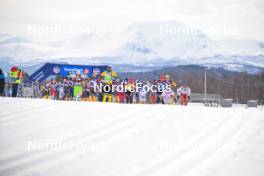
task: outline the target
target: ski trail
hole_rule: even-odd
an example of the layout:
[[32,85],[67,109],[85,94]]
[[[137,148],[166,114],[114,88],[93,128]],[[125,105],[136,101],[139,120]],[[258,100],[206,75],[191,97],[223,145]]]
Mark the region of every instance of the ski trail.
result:
[[[75,106],[70,108],[68,107],[63,108],[57,107],[55,107],[51,109],[48,110],[51,110],[44,113],[39,114],[41,115],[33,115],[36,113],[31,113],[26,116],[36,116],[37,117],[33,119],[29,118],[31,120],[37,120],[44,117],[46,119],[48,118],[53,119],[58,117],[53,117],[55,113],[56,114],[60,115],[60,113],[66,113],[64,112],[70,113],[71,111],[75,111],[84,110],[80,108],[79,108]],[[19,133],[19,135],[28,134],[33,131],[35,131],[35,129],[25,129],[24,126],[18,126],[21,128],[16,127],[16,129],[11,131],[13,132],[9,134],[7,134],[12,136],[12,133],[13,133],[13,136],[15,133],[16,137]],[[45,124],[45,127],[56,126],[55,124],[57,123],[57,127],[61,122],[59,120],[59,123],[57,122],[50,124]],[[22,117],[16,117],[20,119],[16,120],[18,119],[15,119],[15,122],[17,122],[20,120],[24,120],[25,117],[26,119],[29,117],[27,117],[23,114],[22,113]],[[83,113],[83,115],[77,117],[80,118],[87,117],[87,114],[85,113]],[[66,118],[69,119],[71,121],[74,119]],[[91,113],[90,113],[90,114],[94,115]],[[2,139],[1,143],[3,141]],[[36,121],[31,121],[34,122]],[[1,126],[1,122],[0,124]]]
[[53,107],[44,107],[26,111],[24,111],[14,114],[10,117],[8,118],[4,118],[0,119],[0,125],[5,125],[9,123],[9,122],[16,121],[16,122],[18,121],[22,121],[28,119],[32,119],[32,115],[31,117],[30,115],[47,112],[47,111],[52,110],[57,108],[55,107],[51,106]]
[[190,152],[188,149],[194,147],[197,143],[201,143],[208,139],[211,135],[212,136],[218,131],[231,121],[232,117],[231,119],[227,114],[227,116],[214,125],[190,142],[186,144],[185,144],[180,148],[184,148],[183,150],[179,150],[173,151],[175,150],[170,151],[166,151],[166,152],[159,155],[153,157],[153,156],[146,161],[147,164],[141,165],[142,166],[138,165],[132,170],[130,170],[125,174],[129,176],[133,175],[137,175],[135,176],[143,175],[141,176],[149,175],[149,173],[154,173],[160,169],[164,167],[170,163],[175,159],[179,159],[183,157]]
[[29,112],[33,110],[31,109],[39,109],[43,108],[43,105],[41,104],[36,104],[38,105],[34,104],[32,107],[32,104],[27,104],[30,106],[19,106],[20,103],[16,104],[7,104],[0,106],[3,111],[5,110],[5,113],[0,114],[2,115],[0,119],[0,120],[5,119],[9,119],[5,117],[11,117],[9,116],[13,117],[13,115],[18,114],[22,112],[24,113],[25,112]]
[[[87,135],[87,133],[96,132],[96,130],[104,128],[113,124],[117,123],[122,120],[124,115],[125,115],[129,116],[133,114],[130,112],[129,113],[125,112],[124,114],[118,114],[112,121],[105,123],[101,126],[97,127],[89,128],[89,130],[82,131],[82,132],[77,135],[80,136],[84,135],[83,136]],[[23,126],[20,126],[20,128],[16,128],[16,130],[11,133],[7,139],[9,139],[10,135],[12,138],[12,134],[18,136],[24,136],[31,133],[35,131],[35,129],[27,129],[25,130]],[[57,125],[61,125],[62,122],[56,122],[56,124],[55,125],[53,124],[45,125],[46,128],[51,128],[55,126]],[[65,124],[69,125],[72,123],[72,119],[65,119],[65,121],[64,126]],[[88,116],[85,114],[77,117],[80,118],[84,118]],[[37,132],[41,132],[42,130],[43,134],[47,129],[41,129],[41,130]],[[69,112],[74,111],[73,109],[70,109]],[[5,139],[2,138],[2,140],[0,142],[4,141]],[[45,116],[49,114],[45,114],[41,116]],[[138,113],[138,111],[134,112],[133,113]],[[70,137],[68,137],[69,139],[67,140],[70,140]],[[72,137],[74,138],[74,134]],[[54,113],[53,111],[52,113]],[[75,136],[77,136],[76,134]]]
[[[109,143],[113,143],[115,139],[116,140],[119,140],[125,133],[129,133],[134,130],[132,129],[134,128],[138,128],[137,127],[136,125],[143,125],[149,121],[158,120],[164,118],[166,118],[167,115],[172,115],[173,113],[171,112],[169,112],[157,118],[148,118],[152,116],[150,115],[143,118],[147,118],[143,123],[141,120],[139,124],[136,124],[135,124],[133,128],[129,128],[124,127],[122,130],[122,134],[120,135],[110,136],[109,134],[109,138],[103,137],[102,140],[98,140],[97,138],[96,144],[102,145],[107,145]],[[76,157],[81,153],[84,153],[81,151],[79,152],[72,153],[72,155],[70,155],[60,159],[60,160],[64,162],[64,164],[66,163],[65,161],[66,159],[70,159]],[[59,164],[56,160],[55,160],[53,164],[55,166]],[[69,161],[68,165],[69,164],[73,165],[75,164],[70,163],[72,161],[68,160]],[[116,136],[116,139],[115,138]]]
[[[200,164],[206,157],[210,157],[210,155],[214,153],[214,150],[211,151],[205,150],[202,154],[199,148],[195,148],[185,153],[184,157],[178,158],[171,158],[170,162],[162,163],[157,169],[153,170],[152,170],[147,173],[145,173],[146,176],[148,175],[157,176],[161,176],[185,175],[185,172],[187,172],[192,169],[196,165]],[[225,141],[231,138],[237,131],[235,130],[239,130],[243,124],[247,123],[247,120],[243,118],[244,116],[241,118],[239,114],[234,116],[231,120],[219,129],[212,135],[201,143],[203,147],[204,146],[211,146],[212,141],[214,141],[213,144],[217,144],[221,141]],[[174,172],[171,172],[171,168],[173,168]],[[223,136],[223,135],[226,131],[226,135]]]
[[[144,156],[144,158],[139,161],[136,161],[132,163],[130,163],[128,167],[122,169],[117,171],[115,170],[111,172],[112,171],[107,171],[107,174],[104,176],[109,176],[122,175],[126,174],[129,172],[133,172],[139,168],[140,168],[146,164],[146,163],[150,163],[155,159],[156,159],[166,156],[164,155],[168,155],[172,152],[170,151],[166,151],[160,150],[159,152],[155,152],[148,155],[149,156]],[[189,143],[184,145],[191,145],[197,143],[197,141],[198,141],[205,136],[210,134],[213,131],[227,119],[228,118],[227,116],[222,119],[221,118],[217,121],[212,122],[210,121],[203,125],[205,127],[211,126],[210,127],[210,128],[199,133],[190,139],[191,140],[186,143]]]
[[[70,176],[74,175],[109,176],[168,176],[199,175],[203,170],[207,171],[210,166],[210,162],[214,163],[211,168],[216,168],[219,163],[226,163],[226,158],[220,157],[227,144],[234,142],[238,145],[242,139],[245,144],[251,136],[254,144],[244,146],[253,147],[258,146],[257,152],[261,151],[261,138],[264,133],[260,133],[258,141],[254,138],[263,126],[262,111],[255,109],[246,109],[241,107],[227,108],[208,108],[201,106],[197,107],[197,104],[186,107],[157,105],[149,106],[142,105],[138,106],[123,105],[82,102],[40,101],[27,99],[23,104],[22,99],[13,99],[6,101],[0,98],[0,103],[4,101],[7,107],[12,107],[12,101],[18,107],[25,110],[24,114],[12,116],[4,109],[0,119],[1,140],[0,144],[2,156],[0,158],[0,175],[7,176],[12,175],[27,176],[31,175]],[[37,141],[58,139],[62,145],[72,142],[80,144],[96,145],[106,147],[104,151],[76,150],[27,150],[26,142],[30,140]],[[264,156],[261,152],[254,162],[264,161],[259,157]],[[159,144],[167,146],[173,145],[172,148],[158,148]],[[249,132],[250,136],[243,138],[243,134]],[[42,107],[52,109],[41,112]],[[253,124],[259,123],[257,132]],[[231,157],[229,162],[237,162]],[[32,106],[31,111],[25,107]],[[249,166],[249,174],[253,168]],[[39,102],[41,106],[34,106]],[[57,116],[58,112],[64,115]],[[109,118],[104,116],[109,114]],[[93,109],[97,110],[90,113]]]
[[[55,160],[55,164],[59,158],[59,156],[63,156],[64,157],[70,155],[72,151],[62,151],[56,152],[53,151],[49,152],[40,153],[36,156],[32,157],[25,156],[19,161],[16,160],[15,163],[8,163],[1,167],[0,170],[0,174],[8,175],[19,170],[20,172],[22,169],[26,169],[29,165],[30,166],[38,164],[42,164],[45,162],[51,162],[51,160]],[[115,124],[114,128],[112,125],[109,129],[99,132],[103,134],[94,134],[88,138],[83,139],[83,137],[81,142],[98,142],[98,140],[103,140],[108,137],[111,138],[115,137],[115,135],[120,135],[120,131],[121,132],[126,129],[126,130],[132,127],[133,128],[136,124],[141,122],[142,118],[151,118],[153,112],[148,112],[135,118],[129,119],[127,119],[123,125],[121,124]],[[77,138],[74,139],[78,139],[78,136]]]
[[21,105],[22,100],[24,102],[28,101],[27,100],[26,98],[20,99],[21,98],[6,97],[0,97],[0,103],[1,107],[11,107],[19,105]]
[[[98,127],[93,128],[80,133],[74,136],[72,136],[65,138],[60,142],[65,143],[73,141],[76,141],[77,139],[81,139],[84,137],[88,137],[93,135],[98,132],[105,130],[114,125],[117,125],[128,119],[126,119],[122,116],[129,116],[133,114],[131,113],[135,113],[135,112],[127,112],[123,114],[120,114],[112,121],[105,123]],[[41,154],[40,153],[39,151],[33,151],[29,153],[24,153],[20,155],[14,156],[0,160],[0,165],[10,162],[15,161],[21,159],[25,159],[32,156],[37,155]],[[43,116],[46,116],[46,114],[43,114]],[[83,115],[84,118],[87,115]],[[136,113],[139,112],[137,110]]]
[[[218,144],[222,144],[219,147],[214,149],[215,150],[208,151],[201,153],[191,161],[186,162],[183,167],[182,167],[177,170],[167,175],[185,175],[192,171],[197,167],[207,160],[209,160],[212,155],[223,149],[223,148],[228,142],[241,135],[244,130],[247,130],[247,127],[253,122],[255,117],[250,117],[243,115],[243,117],[241,117],[239,122],[236,123],[234,128],[224,136],[223,136],[214,143]],[[186,168],[191,168],[191,170],[189,169]],[[195,152],[194,150],[193,153]]]

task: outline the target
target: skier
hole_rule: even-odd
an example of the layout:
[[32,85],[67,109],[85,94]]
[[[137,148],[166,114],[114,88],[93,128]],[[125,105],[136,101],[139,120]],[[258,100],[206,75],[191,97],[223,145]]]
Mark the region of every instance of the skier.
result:
[[62,83],[60,84],[63,84],[64,90],[63,88],[64,92],[64,96],[63,100],[68,100],[68,92],[69,86],[67,78],[64,78]]
[[79,101],[81,98],[83,90],[82,87],[82,76],[80,71],[78,70],[76,73],[76,75],[73,79],[74,84],[73,89],[73,95],[76,101]]
[[[117,93],[117,94],[119,98],[119,102],[122,103],[126,103],[126,97],[125,90],[122,90]],[[123,88],[124,88],[124,82],[123,81],[119,81],[119,85]]]
[[163,92],[165,87],[164,76],[165,75],[161,75],[160,78],[160,80],[158,80],[157,87],[157,104],[161,103],[164,104],[163,98],[162,95]]
[[119,93],[118,95],[117,86],[120,84],[119,81],[120,83],[119,79],[116,79],[115,82],[114,80],[112,84],[114,85],[112,95],[112,101],[118,103],[120,102]]
[[170,89],[165,91],[164,91],[162,96],[164,100],[165,105],[166,104],[170,104],[174,103],[175,95],[174,90],[176,87],[176,82],[171,80],[170,79],[170,75],[166,74],[168,75],[165,75],[165,79],[164,84],[168,87],[169,85]]
[[55,79],[51,81],[51,88],[50,86],[51,90],[51,99],[56,100],[58,96],[58,84],[56,80]]
[[93,74],[92,77],[89,82],[89,93],[90,91],[89,101],[96,101],[96,90],[95,90],[97,85],[96,74]]
[[98,87],[96,87],[96,95],[97,101],[102,102],[103,100],[103,93],[99,88],[99,87],[103,87],[102,78],[99,76],[96,80],[96,85],[98,85]]
[[172,104],[173,103],[174,91],[173,93],[172,89],[168,90],[164,90],[162,94],[162,99],[163,97],[164,104]]
[[133,95],[135,83],[136,82],[132,79],[126,79],[125,84],[125,89],[126,93],[125,91],[126,97],[126,103],[128,103],[132,104],[133,102]]
[[73,99],[74,89],[74,82],[73,84],[72,78],[68,78],[70,79],[67,81],[68,88],[67,95],[67,100],[72,100]]
[[153,89],[154,90],[150,91],[150,104],[156,104],[157,102],[157,89],[156,84],[157,86],[157,81],[155,80],[154,79],[152,83],[153,87]]
[[82,84],[81,82],[82,88],[82,95],[81,100],[84,101],[88,101],[90,96],[90,95],[89,80],[82,80]]
[[46,96],[43,97],[46,99],[51,99],[51,81],[53,80],[49,80],[45,85],[45,90],[44,91],[46,92]]
[[188,103],[191,93],[191,89],[185,84],[184,84],[179,88],[178,87],[177,92],[179,99],[180,97],[180,103],[181,105],[185,105],[185,107]]
[[65,95],[64,84],[61,82],[59,82],[58,91],[59,96],[59,100],[64,100],[65,99]]
[[144,104],[146,103],[146,91],[144,91],[143,87],[139,92],[139,103]]
[[117,76],[116,72],[112,71],[112,68],[108,66],[106,70],[101,74],[102,80],[102,82],[104,85],[103,102],[106,102],[108,99],[108,102],[112,102],[113,95],[112,88],[113,81],[117,78]]

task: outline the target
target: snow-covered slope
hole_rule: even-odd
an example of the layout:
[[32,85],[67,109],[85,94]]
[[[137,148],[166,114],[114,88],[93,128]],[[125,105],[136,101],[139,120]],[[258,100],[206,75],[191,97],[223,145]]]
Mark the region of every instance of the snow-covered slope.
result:
[[12,175],[29,176],[33,175],[66,176],[150,176],[170,176],[174,175],[203,176],[213,175],[218,176],[262,176],[264,172],[263,168],[264,148],[264,130],[263,108],[246,109],[245,107],[221,108],[210,108],[192,104],[186,107],[177,106],[147,105],[128,105],[80,102],[67,102],[31,99],[0,98],[0,176]]

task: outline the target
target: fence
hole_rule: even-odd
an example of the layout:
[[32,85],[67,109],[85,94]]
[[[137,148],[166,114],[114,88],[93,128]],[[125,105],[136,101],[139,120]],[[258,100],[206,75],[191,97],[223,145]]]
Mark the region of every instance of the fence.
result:
[[191,93],[190,100],[191,102],[202,103],[204,103],[205,106],[219,106],[222,100],[222,97],[218,94],[201,94],[193,93],[192,95]]

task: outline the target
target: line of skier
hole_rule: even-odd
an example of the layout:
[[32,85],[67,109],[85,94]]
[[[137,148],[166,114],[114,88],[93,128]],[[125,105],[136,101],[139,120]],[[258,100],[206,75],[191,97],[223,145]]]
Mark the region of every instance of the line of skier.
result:
[[[75,76],[73,77],[64,78],[60,80],[56,80],[54,79],[46,82],[40,85],[36,83],[35,96],[44,98],[48,99],[61,100],[68,100],[91,101],[114,102],[122,103],[163,104],[172,104],[179,103],[182,105],[187,105],[189,100],[190,100],[191,90],[185,83],[177,89],[175,81],[170,80],[170,75],[161,75],[159,79],[151,81],[143,80],[136,80],[129,78],[122,80],[117,76],[116,72],[112,71],[111,67],[108,67],[106,71],[105,71],[99,75],[94,75],[89,79],[83,79],[81,73],[77,72]],[[123,87],[125,90],[118,90],[117,87]],[[151,91],[144,88],[152,87]],[[168,85],[171,89],[165,89]],[[141,85],[138,89],[136,85]],[[100,87],[104,87],[101,90]],[[107,90],[104,89],[106,86]]]

